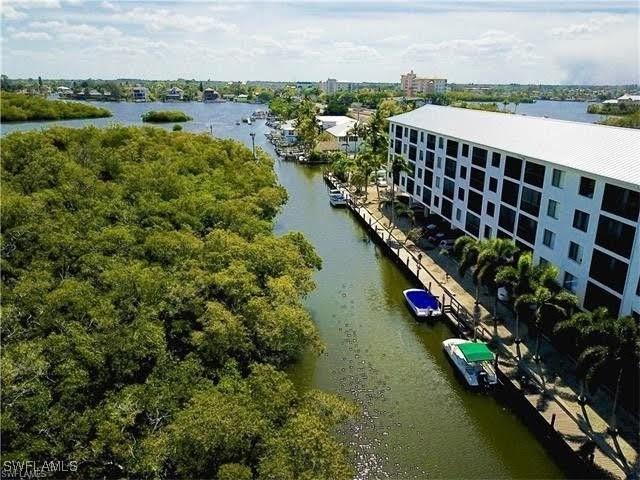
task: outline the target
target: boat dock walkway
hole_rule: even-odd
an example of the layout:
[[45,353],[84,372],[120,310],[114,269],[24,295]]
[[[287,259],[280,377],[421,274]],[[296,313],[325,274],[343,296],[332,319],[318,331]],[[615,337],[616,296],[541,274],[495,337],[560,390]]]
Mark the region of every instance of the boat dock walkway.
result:
[[[587,406],[578,402],[579,381],[574,374],[570,360],[544,339],[541,343],[539,363],[534,361],[533,356],[535,338],[527,333],[527,325],[520,323],[520,336],[524,339],[518,348],[514,341],[514,319],[509,309],[501,304],[498,312],[499,322],[494,322],[492,313],[481,304],[493,305],[493,298],[483,295],[479,307],[478,338],[488,341],[498,354],[498,368],[505,381],[509,382],[517,396],[516,401],[527,405],[522,408],[538,412],[537,425],[547,432],[546,439],[574,454],[575,458],[596,475],[622,479],[638,479],[639,462],[637,449],[622,437],[632,438],[637,419],[619,410],[618,428],[627,430],[624,435],[613,437],[606,432],[610,424],[602,418],[610,413],[610,398],[602,391],[590,398]],[[411,273],[415,280],[442,300],[447,317],[463,335],[472,336],[475,299],[471,293],[475,288],[469,278],[460,278],[453,260],[438,253],[421,249],[409,240],[399,228],[391,228],[389,220],[379,209],[378,200],[363,204],[354,200],[349,189],[330,174],[324,177],[331,187],[341,189],[348,199],[348,207],[368,228],[377,241],[387,246],[388,252]],[[369,192],[375,198],[376,188]]]

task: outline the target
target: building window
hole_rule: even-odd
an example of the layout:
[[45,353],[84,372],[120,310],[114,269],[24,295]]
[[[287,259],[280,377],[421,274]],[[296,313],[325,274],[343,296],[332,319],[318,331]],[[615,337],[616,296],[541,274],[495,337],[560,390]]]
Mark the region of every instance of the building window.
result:
[[403,153],[406,154],[407,154],[408,145],[407,144],[403,144]]
[[439,198],[438,196],[434,196],[433,199],[433,203],[435,207],[439,207]]
[[448,139],[447,142],[446,151],[446,155],[452,157],[457,158],[458,152],[458,143],[459,142]]
[[443,137],[439,137],[438,140],[438,145],[439,149],[443,149],[443,145],[444,145],[443,141]]
[[402,186],[404,187],[405,186],[405,182],[406,178],[405,177],[401,177],[400,181]]
[[408,151],[408,159],[411,161],[415,162],[417,157],[417,147],[414,145],[410,145]]
[[587,286],[584,298],[584,308],[588,310],[593,310],[602,306],[606,307],[612,316],[618,316],[621,304],[621,300],[617,297],[598,286],[589,281],[587,282]]
[[436,177],[436,188],[440,188],[440,177]]
[[506,203],[515,207],[518,205],[519,184],[508,180],[503,180],[501,198],[502,202]]
[[403,127],[399,125],[396,125],[395,130],[395,137],[401,139],[403,135]]
[[522,191],[520,205],[520,209],[532,215],[537,217],[539,213],[541,198],[541,193],[532,189],[523,186]]
[[462,212],[458,207],[456,210],[456,220],[459,222],[461,220],[461,216]]
[[559,205],[557,201],[550,199],[548,201],[547,215],[552,218],[557,219],[558,219],[559,211]]
[[445,178],[444,177],[443,188],[443,195],[452,200],[453,200],[454,196],[455,184],[452,180]]
[[589,276],[594,279],[621,294],[623,293],[627,277],[628,265],[624,262],[602,252],[594,248],[591,260],[591,264],[589,272]]
[[517,236],[523,240],[531,244],[534,244],[537,230],[537,221],[534,220],[522,214],[518,215]]
[[459,200],[464,201],[465,197],[465,190],[461,188],[458,188],[458,195],[457,195]]
[[565,172],[561,170],[557,169],[553,169],[552,176],[552,185],[555,187],[559,188],[563,188],[564,184],[564,182]]
[[475,237],[479,237],[480,223],[480,218],[468,212],[467,213],[466,218],[465,229],[468,233]]
[[424,173],[424,179],[423,184],[426,186],[431,187],[433,183],[433,173],[429,170],[425,170]]
[[442,159],[443,158],[439,157],[437,159],[437,168],[440,169],[442,168]]
[[415,191],[415,196],[420,197],[421,195],[421,186],[417,185],[416,184]]
[[436,139],[435,135],[429,134],[427,134],[427,148],[435,151]]
[[546,259],[542,257],[539,257],[539,265],[542,266],[548,265],[550,264],[549,260]]
[[425,167],[429,168],[433,170],[434,166],[434,162],[435,156],[433,152],[427,151],[425,165]]
[[581,246],[578,244],[574,242],[570,241],[569,246],[569,248],[568,257],[579,264],[583,263],[582,262],[583,254],[583,250]]
[[476,168],[471,168],[470,177],[470,186],[481,192],[484,190],[484,185],[485,175],[484,171],[480,170]]
[[457,167],[456,161],[446,157],[445,162],[445,175],[451,178],[455,179]]
[[469,190],[467,194],[467,208],[472,211],[480,215],[482,211],[482,201],[483,203],[482,195],[471,190]]
[[487,239],[491,238],[492,234],[492,229],[489,225],[485,225],[484,230],[484,238],[488,238]]
[[605,186],[602,203],[602,210],[606,211],[633,221],[637,221],[640,210],[640,192],[635,191],[609,184],[605,184]]
[[425,205],[430,205],[431,203],[431,191],[430,189],[425,187],[423,190],[422,195],[423,203],[427,204]]
[[506,156],[504,174],[505,172],[505,176],[518,180],[520,179],[522,170],[522,166],[523,160],[510,156]]
[[419,152],[419,161],[422,162],[423,162],[424,158],[424,152],[425,151],[421,150]]
[[487,150],[474,146],[472,152],[472,163],[477,166],[484,168],[486,168],[487,156]]
[[489,190],[495,193],[497,192],[497,178],[493,177],[490,177],[489,180]]
[[443,198],[442,201],[441,212],[442,216],[443,216],[448,219],[451,220],[453,207],[452,202],[448,200]]
[[623,257],[630,258],[631,253],[636,232],[636,228],[609,217],[601,214],[599,218],[598,226],[596,235],[595,244],[605,248]]
[[495,204],[491,202],[487,202],[486,208],[486,212],[488,216],[494,217],[495,213]]
[[574,214],[573,223],[573,227],[584,232],[587,232],[589,223],[589,214],[585,212],[576,209]]
[[503,205],[500,208],[498,223],[499,226],[508,232],[513,233],[515,224],[516,212],[513,210]]
[[576,292],[577,284],[577,278],[569,272],[565,272],[564,278],[563,281],[563,288],[570,291],[570,292],[574,293]]
[[593,198],[595,190],[595,184],[596,184],[595,180],[587,177],[581,177],[580,181],[579,190],[579,195],[584,196],[588,198]]
[[417,144],[418,137],[418,133],[417,130],[413,129],[411,129],[410,132],[410,143]]
[[500,166],[501,154],[497,152],[493,152],[492,155],[492,163],[491,161],[492,167],[494,167],[499,168]]
[[468,157],[469,155],[469,145],[467,144],[463,144],[462,147],[462,156],[464,157]]
[[545,229],[543,235],[543,244],[548,247],[548,248],[553,249],[555,244],[555,233],[547,229]]
[[527,161],[525,167],[524,182],[537,187],[542,188],[544,183],[545,167],[541,165]]
[[467,169],[465,166],[461,166],[460,169],[460,178],[462,179],[466,179],[467,175]]
[[420,168],[418,168],[417,171],[417,178],[422,179],[423,177],[423,170]]
[[424,142],[424,132],[420,132],[420,141],[421,143]]
[[408,127],[405,127],[404,130],[404,137],[408,137],[409,133],[408,135],[409,130]]

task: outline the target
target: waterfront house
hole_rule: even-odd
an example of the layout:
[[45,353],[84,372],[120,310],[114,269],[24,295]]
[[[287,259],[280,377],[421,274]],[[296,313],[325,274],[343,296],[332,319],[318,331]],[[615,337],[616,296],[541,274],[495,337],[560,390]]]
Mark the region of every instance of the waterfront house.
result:
[[132,92],[132,100],[135,102],[147,102],[149,98],[148,92],[148,88],[138,85],[137,85],[133,87]]
[[315,117],[322,130],[332,137],[339,149],[349,153],[355,153],[360,146],[361,140],[357,136],[353,135],[352,131],[357,122],[355,119],[345,116],[329,116],[319,115]]
[[576,294],[585,310],[605,305],[613,315],[632,315],[640,321],[640,161],[640,130],[543,118],[430,105],[389,118],[389,159],[400,154],[409,162],[411,173],[400,173],[399,188],[410,195],[413,202],[442,217],[453,226],[476,238],[511,238],[523,249],[532,251],[535,262],[555,264],[559,270],[559,283]]
[[248,100],[248,95],[244,94],[240,94],[235,97],[235,101],[238,102],[247,102]]
[[64,86],[59,86],[55,89],[59,97],[64,98],[70,97],[73,95],[73,91],[71,88]]
[[216,102],[221,100],[221,96],[220,95],[215,89],[211,88],[208,88],[204,89],[202,98],[204,103]]
[[177,87],[172,87],[166,91],[164,97],[165,102],[171,102],[182,101],[184,96],[184,91],[181,89]]
[[297,143],[298,139],[297,133],[295,128],[296,126],[296,120],[288,120],[280,125],[280,129],[284,140],[289,145]]

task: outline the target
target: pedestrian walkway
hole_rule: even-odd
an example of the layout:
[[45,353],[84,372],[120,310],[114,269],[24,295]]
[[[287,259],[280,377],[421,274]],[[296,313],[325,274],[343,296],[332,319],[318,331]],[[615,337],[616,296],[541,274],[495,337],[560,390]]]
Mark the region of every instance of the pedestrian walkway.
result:
[[[557,351],[546,340],[541,343],[539,362],[534,361],[533,352],[535,339],[528,335],[526,325],[520,324],[519,336],[525,340],[518,346],[514,341],[515,323],[511,312],[500,304],[498,315],[500,322],[494,322],[492,314],[486,306],[492,307],[494,299],[483,294],[479,308],[478,337],[490,342],[499,355],[499,368],[525,396],[527,400],[555,429],[574,451],[589,454],[589,445],[594,443],[593,461],[596,466],[614,478],[639,478],[638,472],[639,460],[636,448],[622,436],[612,437],[607,433],[608,424],[602,416],[612,401],[603,393],[589,399],[589,405],[582,406],[578,401],[579,382],[572,370],[571,361]],[[421,283],[439,297],[453,298],[468,312],[474,312],[475,300],[473,294],[475,287],[469,278],[460,278],[454,260],[436,252],[422,249],[406,238],[402,230],[391,227],[389,219],[380,211],[375,188],[368,193],[372,200],[365,204],[355,201],[353,211],[364,219],[384,242],[393,243],[396,254],[417,276]],[[622,414],[618,422],[619,429],[628,429],[630,441],[637,433],[637,425],[631,416]]]

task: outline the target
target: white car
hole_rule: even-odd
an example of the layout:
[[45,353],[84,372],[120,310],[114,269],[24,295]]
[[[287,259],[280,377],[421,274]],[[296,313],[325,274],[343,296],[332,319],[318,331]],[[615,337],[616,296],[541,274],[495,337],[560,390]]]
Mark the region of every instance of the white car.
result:
[[497,291],[497,296],[499,301],[504,302],[508,302],[510,299],[510,295],[506,287],[499,287]]
[[376,181],[376,185],[381,188],[386,188],[388,185],[386,179],[382,178],[378,178]]

